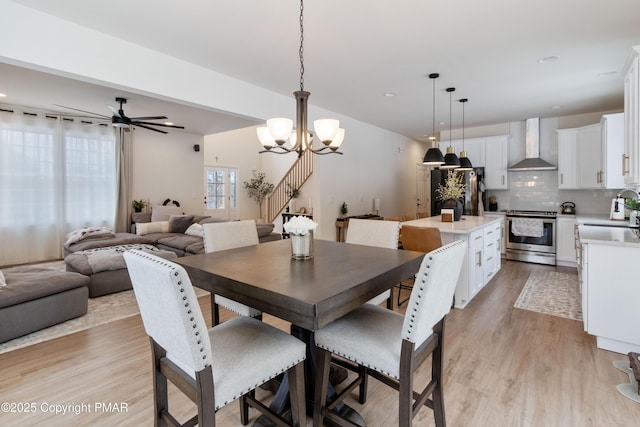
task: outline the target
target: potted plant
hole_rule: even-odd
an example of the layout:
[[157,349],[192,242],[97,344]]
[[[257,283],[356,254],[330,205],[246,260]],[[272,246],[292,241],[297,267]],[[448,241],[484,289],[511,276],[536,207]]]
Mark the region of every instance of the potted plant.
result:
[[132,207],[135,213],[136,212],[141,212],[147,204],[144,200],[140,199],[141,200],[133,200],[132,203]]
[[629,223],[632,227],[637,225],[640,209],[640,200],[630,199],[626,199],[625,204],[630,210],[629,219]]
[[447,208],[454,209],[454,220],[459,221],[463,211],[462,198],[465,192],[465,185],[462,174],[458,174],[452,170],[450,170],[447,175],[444,185],[440,184],[436,190],[437,198],[443,202],[443,208]]
[[346,217],[346,216],[348,212],[348,208],[346,202],[343,202],[340,209],[340,213],[343,218]]
[[289,203],[288,208],[290,213],[295,213],[296,211],[295,200],[300,194],[299,190],[295,184],[287,183],[287,194],[289,197]]
[[274,188],[274,184],[270,183],[266,181],[266,174],[262,172],[258,172],[254,170],[253,173],[253,177],[250,181],[242,183],[244,187],[248,192],[248,196],[253,199],[258,203],[260,212],[259,215],[262,220],[262,205],[265,198],[268,195],[272,192]]

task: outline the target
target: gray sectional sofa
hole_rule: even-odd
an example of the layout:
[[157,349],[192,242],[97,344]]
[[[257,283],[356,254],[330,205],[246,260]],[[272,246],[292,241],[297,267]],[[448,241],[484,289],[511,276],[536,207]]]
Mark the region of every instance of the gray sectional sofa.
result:
[[[95,297],[130,289],[132,286],[126,268],[116,268],[111,265],[103,267],[89,265],[87,258],[95,250],[112,247],[121,250],[127,246],[144,245],[151,245],[160,252],[156,254],[167,258],[174,254],[179,257],[204,253],[204,244],[202,235],[184,234],[194,224],[204,225],[208,222],[221,222],[208,216],[188,215],[175,216],[169,221],[151,222],[151,213],[133,213],[132,233],[116,233],[112,238],[100,238],[83,240],[65,246],[65,256],[66,270],[72,272],[78,272],[89,277],[90,281],[88,285],[89,297]],[[273,232],[273,224],[256,224],[260,243],[282,239],[281,234]]]

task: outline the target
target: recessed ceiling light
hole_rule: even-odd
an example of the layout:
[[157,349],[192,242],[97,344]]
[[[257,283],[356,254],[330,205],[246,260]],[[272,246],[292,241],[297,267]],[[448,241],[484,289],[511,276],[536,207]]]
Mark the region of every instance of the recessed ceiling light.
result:
[[558,110],[563,108],[563,107],[559,105],[555,105],[550,108],[553,110]]
[[397,93],[393,92],[385,92],[384,95],[386,97],[393,97],[397,95]]
[[558,60],[559,58],[556,56],[548,56],[546,57],[542,57],[537,60],[537,62],[541,64],[546,63],[554,62]]
[[6,97],[7,95],[3,93],[0,93],[0,97]]
[[604,78],[605,77],[609,77],[617,75],[619,73],[616,71],[610,71],[606,72],[603,72],[598,74],[598,77]]
[[164,124],[170,126],[174,125],[174,123],[172,122],[164,122]]

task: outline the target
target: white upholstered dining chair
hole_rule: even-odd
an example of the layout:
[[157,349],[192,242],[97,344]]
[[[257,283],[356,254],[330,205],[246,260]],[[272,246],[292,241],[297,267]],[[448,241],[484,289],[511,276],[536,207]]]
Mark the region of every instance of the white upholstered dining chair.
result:
[[[445,427],[444,403],[442,386],[445,319],[451,308],[451,303],[466,251],[464,241],[457,241],[426,254],[421,264],[405,315],[370,304],[365,304],[315,332],[315,342],[317,354],[317,366],[314,411],[314,427],[319,427],[325,417],[340,425],[350,425],[331,410],[355,387],[360,386],[360,402],[365,404],[367,374],[394,388],[399,391],[399,426],[405,427],[410,426],[414,417],[424,405],[433,408],[436,426]],[[327,404],[326,398],[330,364],[332,353],[366,368],[348,385],[340,392],[335,400]],[[419,393],[413,391],[414,373],[431,354],[431,379],[423,391]]]
[[[292,408],[292,426],[306,426],[304,374],[303,364],[306,354],[306,344],[284,332],[255,319],[239,316],[207,330],[191,281],[183,267],[145,252],[133,250],[123,253],[146,332],[150,338],[153,363],[153,377],[155,426],[180,425],[169,411],[167,388],[168,379],[197,405],[197,414],[183,425],[215,426],[215,414],[217,410],[236,399],[240,399],[242,425],[248,424],[248,406],[254,407],[263,413],[270,411],[256,399],[252,390],[285,371],[288,375]],[[268,415],[277,418],[279,425],[290,425],[276,414]]]
[[[254,220],[244,220],[242,221],[236,221],[209,223],[203,225],[203,232],[205,253],[215,252],[230,249],[259,244],[259,238],[257,232],[256,224]],[[240,303],[219,295],[212,294],[211,298],[212,312],[212,321],[214,326],[220,323],[219,305],[235,313],[244,316],[253,317],[261,319],[262,315],[260,311]]]
[[[350,219],[349,222],[345,242],[347,243],[371,246],[394,249],[398,249],[398,244],[400,225],[400,221],[364,220],[366,219]],[[393,301],[390,289],[367,302],[370,304],[378,305],[385,301],[387,302],[387,308],[393,309]]]

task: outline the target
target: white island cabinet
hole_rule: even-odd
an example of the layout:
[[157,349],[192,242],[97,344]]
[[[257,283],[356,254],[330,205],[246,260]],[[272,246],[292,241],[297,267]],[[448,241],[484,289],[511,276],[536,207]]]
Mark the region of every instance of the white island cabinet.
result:
[[447,244],[457,240],[464,240],[467,245],[467,251],[456,289],[455,294],[455,308],[464,308],[481,289],[490,281],[501,268],[501,219],[494,217],[464,216],[460,221],[450,222],[441,222],[441,216],[403,222],[402,225],[408,225],[420,227],[437,227],[440,231],[443,244]]
[[589,226],[582,224],[578,228],[581,251],[579,259],[581,269],[583,313],[585,331],[595,336],[598,348],[625,354],[629,352],[640,352],[640,331],[638,319],[640,296],[640,286],[636,275],[638,261],[640,257],[640,240],[636,230],[620,227]]

